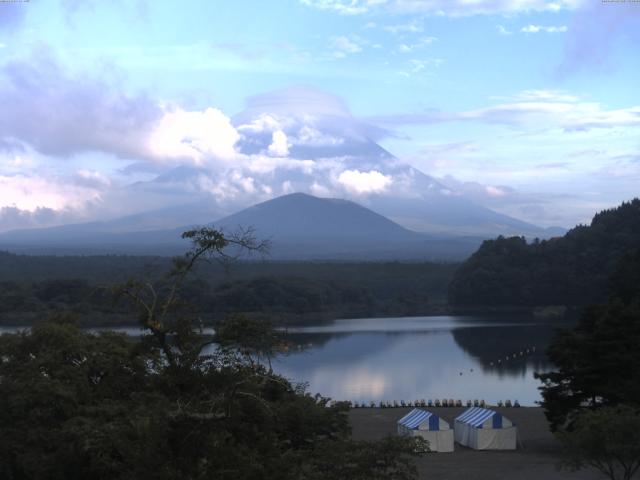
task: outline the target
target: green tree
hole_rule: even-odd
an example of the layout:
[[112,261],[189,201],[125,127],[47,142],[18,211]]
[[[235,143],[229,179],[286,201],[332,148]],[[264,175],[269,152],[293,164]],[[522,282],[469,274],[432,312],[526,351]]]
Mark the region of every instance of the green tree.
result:
[[618,407],[607,407],[597,410],[585,411],[576,419],[571,430],[561,434],[560,438],[563,444],[565,458],[562,465],[571,470],[579,470],[585,467],[590,467],[599,471],[612,480],[630,480],[640,468],[640,411],[624,406]]
[[640,255],[638,251],[624,257],[611,280],[612,289],[610,301],[606,305],[590,307],[586,310],[575,328],[561,331],[549,347],[548,355],[557,368],[554,372],[538,375],[543,383],[541,388],[543,399],[542,404],[553,429],[562,429],[570,420],[573,413],[583,408],[593,408],[623,404],[634,406],[640,406],[640,310],[640,296],[638,288],[640,281],[640,268],[632,268]]

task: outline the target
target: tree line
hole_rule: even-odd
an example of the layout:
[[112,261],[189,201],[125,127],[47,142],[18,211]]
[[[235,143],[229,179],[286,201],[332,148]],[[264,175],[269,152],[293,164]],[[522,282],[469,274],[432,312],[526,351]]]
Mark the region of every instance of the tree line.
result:
[[609,293],[608,280],[621,258],[640,244],[640,199],[635,199],[612,209],[603,211],[595,215],[590,225],[581,225],[571,230],[563,237],[529,242],[523,237],[506,238],[501,236],[494,240],[485,241],[481,246],[457,271],[449,286],[448,295],[450,304],[458,306],[530,306],[557,305],[584,306],[599,302],[605,302]]
[[563,443],[565,450],[565,465],[573,469],[590,466],[612,479],[630,480],[640,468],[640,348],[640,248],[623,256],[609,281],[611,294],[606,302],[586,308],[575,328],[560,331],[548,349],[548,356],[556,367],[554,371],[538,375],[542,383],[543,406],[551,426]]
[[[448,264],[386,262],[382,263],[357,263],[237,262],[227,271],[211,265],[196,265],[180,291],[185,301],[197,306],[206,318],[223,318],[227,314],[238,313],[274,318],[283,323],[301,323],[326,318],[424,314],[442,306],[446,300],[446,286],[457,266]],[[0,271],[6,273],[10,271],[20,272],[15,278],[0,276],[0,325],[28,325],[58,311],[72,311],[81,315],[83,324],[93,326],[111,326],[131,324],[126,306],[112,291],[109,284],[127,279],[124,273],[156,283],[160,289],[166,281],[159,272],[160,267],[170,267],[165,259],[148,258],[147,268],[138,256],[128,265],[124,257],[112,257],[115,267],[112,271],[103,257],[43,257],[39,267],[32,257],[0,254]],[[48,266],[54,269],[43,278],[39,276],[39,270]],[[66,272],[62,265],[66,258],[73,265]],[[97,278],[98,271],[112,276]],[[81,277],[83,263],[87,266]]]

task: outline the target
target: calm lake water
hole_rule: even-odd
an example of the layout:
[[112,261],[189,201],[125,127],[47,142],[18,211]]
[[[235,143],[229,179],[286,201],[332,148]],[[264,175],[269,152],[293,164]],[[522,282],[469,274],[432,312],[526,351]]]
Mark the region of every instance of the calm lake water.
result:
[[546,324],[536,324],[525,320],[517,322],[480,317],[459,317],[441,316],[374,319],[337,320],[329,324],[300,328],[288,329],[294,346],[287,355],[277,358],[273,368],[294,382],[308,382],[309,390],[337,400],[365,401],[435,399],[483,399],[493,404],[500,400],[517,400],[523,405],[533,405],[541,398],[538,390],[539,382],[534,377],[534,373],[548,371],[552,367],[544,353],[556,327]]
[[[450,398],[464,400],[483,399],[493,405],[500,400],[517,400],[523,405],[533,405],[541,398],[537,387],[541,384],[534,378],[534,373],[549,371],[552,367],[544,354],[556,327],[545,323],[537,324],[525,319],[499,319],[487,317],[432,316],[428,317],[372,318],[334,321],[320,325],[288,329],[288,336],[292,346],[287,353],[276,358],[273,363],[274,369],[294,382],[307,382],[309,391],[338,400],[350,400],[359,402]],[[140,328],[119,328],[115,330],[132,335],[140,335]],[[0,327],[0,333],[16,329]]]

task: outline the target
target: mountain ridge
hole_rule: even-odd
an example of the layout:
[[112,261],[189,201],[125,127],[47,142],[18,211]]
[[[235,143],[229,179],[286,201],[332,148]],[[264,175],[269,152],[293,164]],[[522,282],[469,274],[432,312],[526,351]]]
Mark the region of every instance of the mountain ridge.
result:
[[[349,200],[316,197],[303,193],[294,193],[263,202],[208,224],[226,231],[232,231],[240,227],[252,227],[259,238],[269,238],[272,244],[271,258],[308,260],[319,259],[431,259],[460,260],[470,254],[482,242],[480,237],[455,237],[443,235],[428,235],[414,232],[363,206]],[[29,252],[134,253],[147,252],[151,254],[177,254],[185,249],[185,243],[180,238],[180,233],[194,224],[172,229],[114,233],[96,230],[96,222],[43,229],[15,231],[0,234],[0,248],[22,253]]]

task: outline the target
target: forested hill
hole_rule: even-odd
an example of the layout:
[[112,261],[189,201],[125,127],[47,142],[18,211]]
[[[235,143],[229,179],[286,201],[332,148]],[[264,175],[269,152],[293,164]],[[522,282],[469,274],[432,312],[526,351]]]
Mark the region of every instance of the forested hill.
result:
[[460,266],[449,286],[449,302],[458,306],[506,306],[585,305],[604,301],[608,294],[608,278],[615,269],[624,255],[640,247],[640,200],[636,198],[613,209],[603,211],[595,215],[589,226],[581,225],[571,230],[563,237],[529,243],[522,237],[499,238],[483,242],[479,250]]

